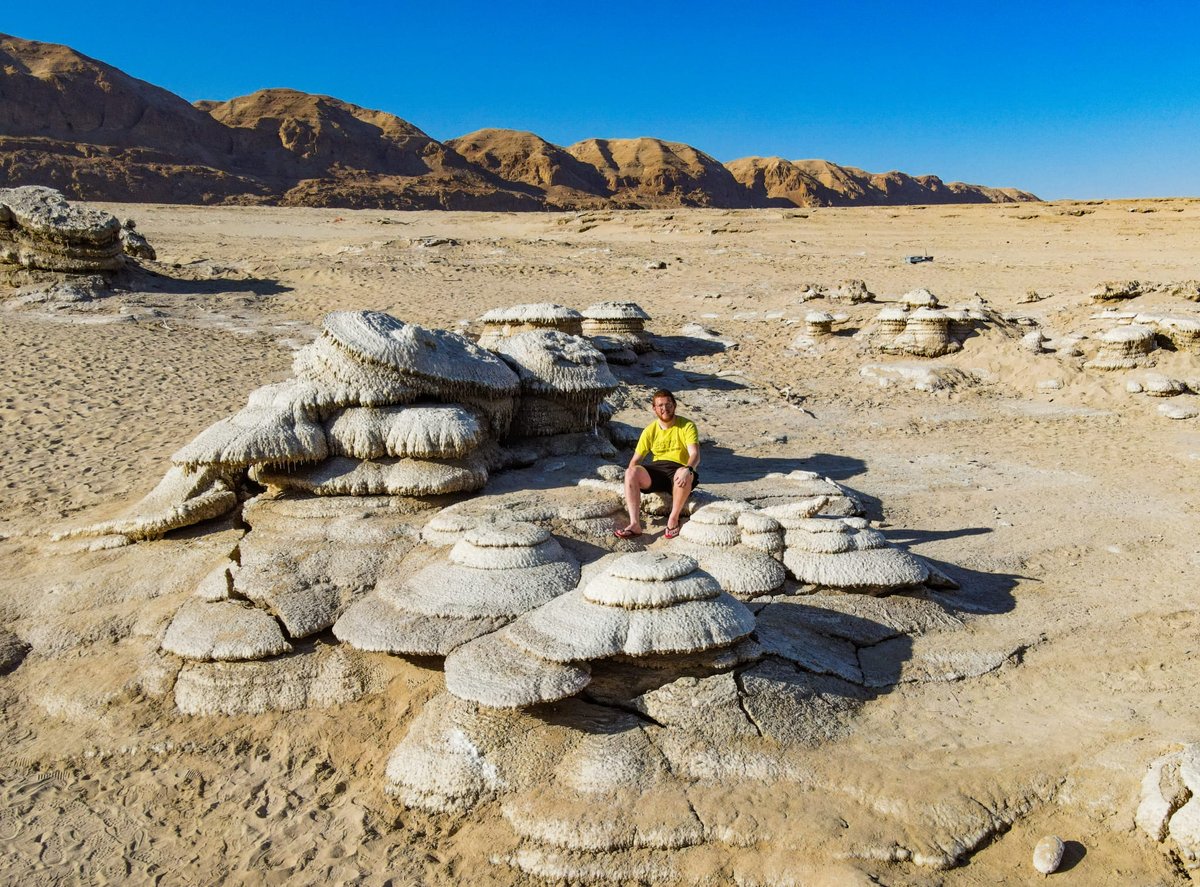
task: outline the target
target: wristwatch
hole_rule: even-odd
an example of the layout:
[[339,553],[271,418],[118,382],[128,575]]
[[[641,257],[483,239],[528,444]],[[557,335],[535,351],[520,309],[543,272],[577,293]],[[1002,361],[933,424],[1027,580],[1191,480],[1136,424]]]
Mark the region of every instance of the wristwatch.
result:
[[693,467],[689,465],[685,465],[684,467],[694,476],[696,473]]

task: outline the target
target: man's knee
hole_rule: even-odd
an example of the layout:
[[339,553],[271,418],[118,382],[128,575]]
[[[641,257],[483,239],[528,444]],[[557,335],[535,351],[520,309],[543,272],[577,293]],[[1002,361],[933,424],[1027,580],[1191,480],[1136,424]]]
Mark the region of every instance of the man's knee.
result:
[[648,472],[640,466],[635,466],[626,468],[625,475],[625,481],[626,487],[633,487],[643,491],[649,487],[651,480]]

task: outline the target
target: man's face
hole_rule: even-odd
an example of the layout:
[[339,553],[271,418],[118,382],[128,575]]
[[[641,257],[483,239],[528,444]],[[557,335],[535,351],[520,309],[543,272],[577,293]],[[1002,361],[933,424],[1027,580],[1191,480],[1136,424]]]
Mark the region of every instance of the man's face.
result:
[[657,418],[665,423],[670,421],[674,418],[676,405],[672,399],[663,397],[653,399],[653,411]]

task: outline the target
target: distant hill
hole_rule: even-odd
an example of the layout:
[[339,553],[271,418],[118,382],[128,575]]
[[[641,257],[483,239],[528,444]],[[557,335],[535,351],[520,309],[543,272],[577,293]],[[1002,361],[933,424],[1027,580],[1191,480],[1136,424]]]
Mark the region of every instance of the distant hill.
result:
[[1023,201],[1038,199],[1027,192],[956,183],[896,172],[873,174],[825,162],[746,157],[724,165],[690,145],[654,139],[588,139],[562,149],[531,133],[488,128],[442,143],[395,115],[289,89],[268,89],[222,102],[192,103],[66,47],[0,35],[0,186],[46,183],[77,199],[197,204],[254,203],[355,208],[521,210],[621,207],[742,207]]
[[877,174],[850,167],[844,167],[822,160],[787,160],[780,158],[749,157],[729,162],[726,166],[736,180],[752,194],[756,205],[791,206],[828,206],[974,203],[1004,203],[1039,200],[1034,194],[1014,189],[1001,189],[956,182],[946,183],[934,175],[911,176],[897,171]]

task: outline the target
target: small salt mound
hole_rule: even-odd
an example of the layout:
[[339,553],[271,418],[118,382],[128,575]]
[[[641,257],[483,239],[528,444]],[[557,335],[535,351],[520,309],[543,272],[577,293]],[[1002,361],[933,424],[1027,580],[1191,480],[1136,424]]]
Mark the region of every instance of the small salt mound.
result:
[[542,703],[559,701],[583,690],[590,681],[590,671],[586,665],[555,663],[533,656],[506,640],[501,633],[493,633],[474,640],[453,651],[445,660],[445,679],[447,690],[459,698],[479,703],[492,708],[516,708]]
[[882,309],[875,319],[875,327],[876,333],[880,339],[894,338],[903,332],[908,322],[909,312],[907,307],[898,307],[890,306]]
[[489,479],[486,462],[476,454],[460,460],[383,459],[372,461],[361,461],[345,457],[333,457],[317,464],[290,470],[270,466],[256,467],[252,473],[255,480],[267,486],[288,490],[298,490],[322,496],[351,495],[357,496],[376,495],[427,496],[481,489]]
[[153,490],[131,508],[127,516],[79,528],[75,528],[55,533],[52,537],[55,541],[83,536],[101,536],[118,535],[138,540],[159,538],[169,531],[220,516],[232,510],[237,505],[237,495],[232,489],[224,470],[211,466],[202,466],[193,470],[173,465]]
[[[782,586],[786,578],[784,567],[770,554],[774,550],[783,551],[781,525],[773,518],[746,509],[752,507],[743,502],[722,501],[710,504],[698,510],[684,527],[676,547],[694,557],[702,569],[716,578],[721,588],[735,597],[746,600],[772,592]],[[777,530],[770,539],[757,539],[766,550],[740,544],[743,537],[741,518],[756,514],[760,528],[773,525]],[[754,517],[748,521],[755,526]]]
[[230,601],[212,602],[189,601],[181,607],[168,627],[161,644],[164,651],[192,660],[239,660],[262,659],[292,651],[291,645],[287,642],[277,621],[265,612],[254,607]]
[[439,395],[455,400],[455,394],[471,391],[484,396],[510,396],[516,393],[519,382],[501,360],[460,335],[442,330],[431,330],[401,321],[385,313],[373,311],[341,311],[327,315],[323,323],[324,335],[360,361],[393,369],[403,376],[414,380],[424,393]]
[[1138,391],[1154,397],[1172,397],[1186,392],[1188,388],[1182,381],[1168,377],[1164,375],[1155,373],[1147,373],[1141,377],[1138,383]]
[[853,304],[874,301],[875,295],[868,288],[864,280],[858,279],[849,279],[839,283],[835,289],[829,293],[831,298],[839,300],[847,301]]
[[348,408],[326,421],[326,430],[332,454],[368,460],[390,457],[439,458],[453,458],[465,455],[480,445],[485,438],[486,422],[475,411],[456,405],[418,405],[380,408]]
[[762,508],[760,513],[772,519],[785,529],[801,525],[797,522],[811,518],[820,512],[829,499],[824,496],[816,496],[798,501]]
[[372,594],[349,609],[334,627],[336,637],[360,649],[376,649],[385,642],[389,652],[417,654],[444,653],[572,589],[579,581],[579,566],[543,528],[521,523],[493,524],[483,523],[468,531],[450,552],[450,561],[430,564],[399,584],[381,578]]
[[1151,327],[1135,324],[1119,326],[1107,331],[1098,337],[1099,348],[1095,356],[1084,364],[1086,368],[1105,370],[1129,369],[1146,365],[1151,353],[1156,347],[1156,333]]
[[718,597],[722,589],[713,577],[698,569],[698,563],[691,557],[684,555],[646,552],[637,552],[623,557],[589,582],[582,592],[583,598],[590,603],[629,609],[660,608],[687,601],[708,600]]
[[922,288],[918,288],[907,293],[899,297],[897,301],[904,305],[916,308],[922,307],[931,308],[937,308],[939,304],[938,298],[926,289]]
[[1158,405],[1158,412],[1167,418],[1175,420],[1186,420],[1195,418],[1200,415],[1200,405],[1188,402],[1171,402]]
[[1200,348],[1200,317],[1171,315],[1138,315],[1135,319],[1135,323],[1154,323],[1161,334],[1172,342],[1176,349],[1194,351]]
[[583,313],[583,317],[589,320],[600,321],[614,321],[618,320],[633,321],[639,320],[643,322],[651,318],[637,303],[626,301],[606,301],[589,306]]
[[749,600],[775,592],[782,587],[786,579],[786,569],[772,554],[746,545],[739,545],[731,548],[709,549],[699,549],[694,552],[700,563],[701,568],[713,576],[724,591],[741,600]]
[[417,399],[421,392],[415,381],[393,368],[360,361],[325,336],[296,351],[293,360],[293,372],[298,380],[312,385],[317,394],[307,396],[324,408],[349,405],[382,406],[408,403]]
[[770,472],[761,481],[769,487],[769,493],[763,496],[761,492],[745,496],[761,507],[768,507],[804,499],[824,496],[828,500],[821,507],[821,513],[838,516],[859,515],[864,508],[851,491],[828,478],[814,472],[802,470],[794,470],[786,474]]
[[741,542],[745,547],[766,553],[777,559],[781,557],[784,549],[784,529],[781,523],[773,517],[758,511],[750,511],[738,515],[738,525],[741,530]]
[[219,420],[174,454],[171,461],[188,469],[204,464],[239,469],[254,464],[293,463],[317,461],[328,456],[328,447],[324,429],[309,417],[285,407],[264,408],[247,406],[233,416]]
[[571,335],[580,335],[582,331],[582,319],[579,311],[559,305],[548,303],[533,303],[489,310],[479,318],[485,328],[479,339],[480,347],[493,349],[506,338],[525,332],[541,330],[554,330]]
[[788,526],[785,541],[787,545],[782,562],[798,581],[820,586],[848,590],[867,590],[880,593],[921,584],[930,578],[929,567],[913,555],[887,545],[881,534],[868,529],[859,529],[842,522],[829,521],[831,528],[823,532],[812,532],[799,525]]
[[804,318],[805,334],[814,339],[830,337],[832,334],[832,328],[834,321],[834,316],[827,312],[814,311],[806,313]]
[[694,652],[730,644],[751,632],[754,626],[753,615],[737,600],[724,592],[715,598],[682,602],[659,608],[627,609],[590,603],[578,590],[559,597],[504,629],[507,638],[535,656],[561,662],[570,662],[605,658],[620,654],[642,656],[666,653]]

